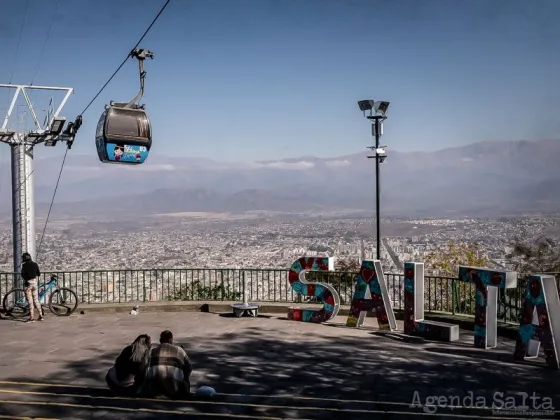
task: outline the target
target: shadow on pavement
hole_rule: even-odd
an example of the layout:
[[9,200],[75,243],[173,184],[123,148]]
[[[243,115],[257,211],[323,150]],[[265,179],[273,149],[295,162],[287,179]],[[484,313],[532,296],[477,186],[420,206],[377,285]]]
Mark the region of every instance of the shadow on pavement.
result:
[[[164,418],[175,415],[164,410],[182,410],[184,415],[199,412],[236,414],[248,419],[252,416],[268,416],[284,418],[341,418],[344,414],[336,410],[345,409],[363,410],[351,414],[353,419],[378,417],[367,410],[404,410],[409,412],[414,393],[418,392],[422,402],[429,396],[456,396],[461,398],[472,392],[476,396],[484,396],[491,407],[494,392],[502,392],[509,396],[519,392],[535,393],[552,398],[556,407],[560,406],[560,388],[556,386],[559,375],[540,366],[512,363],[510,347],[486,351],[442,345],[435,343],[395,339],[394,334],[379,334],[354,337],[307,333],[298,337],[280,336],[274,332],[251,327],[242,331],[215,336],[210,335],[183,340],[178,336],[176,341],[184,346],[194,365],[193,388],[203,385],[213,386],[219,394],[212,405],[205,401],[182,402],[112,399],[105,389],[58,387],[49,384],[71,384],[82,378],[99,377],[99,387],[105,386],[99,367],[109,367],[118,354],[101,354],[95,358],[68,361],[63,370],[41,379],[44,385],[11,385],[6,382],[0,384],[0,398],[5,401],[15,397],[4,392],[8,389],[37,393],[17,395],[27,401],[60,401],[66,404],[88,405],[99,408],[46,405],[35,406],[0,404],[0,414],[22,416],[30,409],[35,416],[58,418],[87,418],[91,416],[109,418],[112,406],[135,411],[118,412],[117,418]],[[31,382],[30,378],[10,378],[13,382]],[[139,413],[139,409],[163,411]],[[63,356],[72,359],[71,352]]]

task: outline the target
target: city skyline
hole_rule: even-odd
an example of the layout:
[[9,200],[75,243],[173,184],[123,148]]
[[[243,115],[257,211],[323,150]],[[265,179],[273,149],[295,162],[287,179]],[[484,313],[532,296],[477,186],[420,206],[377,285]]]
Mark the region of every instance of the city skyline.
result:
[[[109,221],[99,218],[95,220],[82,219],[52,220],[38,251],[38,261],[45,271],[125,270],[190,267],[195,268],[288,268],[294,260],[302,256],[328,250],[330,255],[345,261],[359,259],[362,255],[362,242],[367,258],[375,258],[374,222],[371,218],[342,215],[288,215],[269,212],[250,212],[234,215],[223,213],[186,213],[148,217],[139,221]],[[507,266],[506,255],[513,241],[521,236],[528,240],[541,235],[560,238],[560,214],[550,216],[491,219],[459,219],[382,219],[382,259],[386,272],[402,272],[402,263],[409,261],[423,262],[430,253],[442,251],[450,241],[479,244],[483,253],[495,267]],[[9,223],[0,223],[0,272],[11,272],[11,227]]]

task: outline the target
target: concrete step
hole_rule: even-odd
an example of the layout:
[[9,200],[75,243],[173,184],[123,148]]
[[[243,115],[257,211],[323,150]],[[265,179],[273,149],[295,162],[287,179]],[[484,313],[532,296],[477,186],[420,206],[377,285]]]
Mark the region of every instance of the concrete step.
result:
[[149,418],[173,418],[184,417],[212,419],[238,418],[247,419],[340,419],[348,416],[354,419],[391,419],[423,417],[436,417],[440,419],[516,419],[526,417],[527,413],[501,415],[490,408],[450,407],[412,407],[410,402],[370,401],[332,399],[311,396],[277,395],[218,394],[214,398],[200,399],[192,398],[184,401],[170,400],[163,398],[153,398],[113,397],[107,389],[55,384],[15,383],[0,385],[0,416],[13,415],[56,419],[63,418],[107,418],[111,419],[126,418],[140,419]]

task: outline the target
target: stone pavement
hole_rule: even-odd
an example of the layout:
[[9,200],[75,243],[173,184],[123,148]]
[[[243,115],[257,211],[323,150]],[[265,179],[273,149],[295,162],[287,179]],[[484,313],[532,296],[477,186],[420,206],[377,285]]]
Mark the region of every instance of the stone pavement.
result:
[[[505,397],[525,392],[552,398],[555,406],[560,410],[559,372],[546,369],[542,360],[520,364],[512,361],[513,342],[504,339],[496,349],[486,351],[473,348],[471,334],[461,330],[461,342],[450,344],[429,342],[395,333],[378,333],[375,320],[367,317],[365,329],[343,328],[344,318],[335,319],[330,325],[317,325],[288,321],[275,316],[237,319],[213,313],[145,312],[135,316],[124,313],[88,313],[67,318],[50,316],[42,323],[27,324],[12,320],[1,320],[0,418],[102,419],[225,418],[256,419],[337,419],[350,415],[352,419],[391,418],[413,418],[429,411],[456,418],[493,418],[492,409],[469,408],[464,396],[485,397],[486,406],[492,406],[494,392],[503,392]],[[193,389],[204,384],[214,387],[219,394],[212,400],[171,401],[163,399],[114,398],[105,389],[104,376],[121,349],[141,333],[149,333],[155,342],[163,329],[170,329],[187,351],[194,365],[192,380]],[[429,396],[454,397],[453,406],[463,403],[464,407],[434,409],[410,407],[415,394],[423,404]],[[558,417],[560,411],[547,412],[546,418]],[[513,418],[512,414],[495,416],[500,419]]]

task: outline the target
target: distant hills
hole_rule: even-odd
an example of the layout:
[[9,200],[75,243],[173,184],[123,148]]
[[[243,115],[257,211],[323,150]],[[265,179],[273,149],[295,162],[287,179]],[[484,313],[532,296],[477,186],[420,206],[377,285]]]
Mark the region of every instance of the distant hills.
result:
[[[363,153],[324,159],[308,156],[298,158],[250,163],[219,162],[210,160],[152,155],[145,165],[130,167],[100,164],[95,156],[76,155],[69,153],[54,209],[56,214],[88,215],[105,212],[143,214],[188,211],[244,211],[249,210],[302,211],[318,209],[373,209],[375,196],[374,162]],[[484,142],[432,152],[388,152],[388,158],[382,166],[382,208],[385,216],[484,216],[511,215],[525,212],[544,213],[560,211],[560,140],[540,140],[542,141]],[[36,196],[38,214],[45,212],[58,174],[60,158],[36,159]],[[0,203],[0,212],[9,212],[11,204],[6,170]]]

